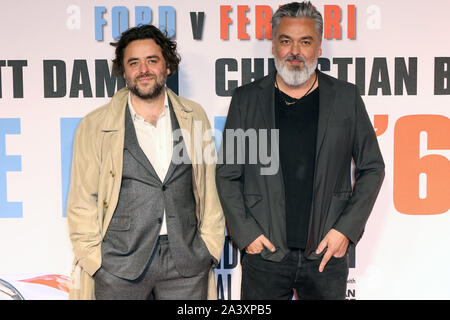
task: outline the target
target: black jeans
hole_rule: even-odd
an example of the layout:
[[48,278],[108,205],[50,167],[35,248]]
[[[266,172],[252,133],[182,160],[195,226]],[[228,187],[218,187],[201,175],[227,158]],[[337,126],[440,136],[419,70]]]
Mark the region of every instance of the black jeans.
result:
[[315,260],[311,260],[305,259],[302,250],[293,250],[280,262],[275,262],[263,259],[259,254],[252,255],[244,253],[242,259],[241,300],[287,300],[292,299],[295,288],[298,299],[305,300],[344,300],[346,296],[347,281],[349,270],[348,257],[347,253],[343,258],[331,258],[326,265],[322,273],[318,271],[321,259]]

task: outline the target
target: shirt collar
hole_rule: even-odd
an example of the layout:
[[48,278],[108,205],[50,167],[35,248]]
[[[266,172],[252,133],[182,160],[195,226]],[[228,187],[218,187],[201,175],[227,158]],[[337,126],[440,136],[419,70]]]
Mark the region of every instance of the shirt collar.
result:
[[[132,104],[131,99],[131,92],[129,92],[128,95],[128,104],[132,119],[133,119],[133,121],[141,120],[141,121],[145,120],[138,114],[137,114]],[[169,109],[169,106],[167,90],[164,87],[164,97],[165,95],[164,102],[164,106],[162,114],[161,113],[160,118],[166,115],[166,111],[167,113]]]

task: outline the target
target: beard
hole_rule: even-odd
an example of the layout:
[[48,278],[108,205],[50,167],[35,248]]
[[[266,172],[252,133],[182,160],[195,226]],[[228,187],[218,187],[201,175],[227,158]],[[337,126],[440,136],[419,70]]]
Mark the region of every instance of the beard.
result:
[[[125,80],[127,86],[132,93],[138,97],[145,100],[150,100],[155,98],[159,96],[162,92],[165,86],[167,78],[167,72],[166,72],[162,74],[161,73],[161,77],[151,74],[147,74],[141,75],[137,77],[133,80],[126,78]],[[155,84],[151,87],[147,89],[139,88],[138,80],[144,77],[154,77],[156,80]]]
[[[307,64],[306,60],[299,56],[291,56],[282,60],[275,57],[274,61],[276,69],[278,73],[285,83],[291,86],[298,86],[306,82],[311,76],[314,73],[317,66],[318,60],[317,58],[312,61],[311,64]],[[287,64],[287,62],[292,60],[304,62],[304,66],[301,70],[299,66],[294,66],[292,71]]]

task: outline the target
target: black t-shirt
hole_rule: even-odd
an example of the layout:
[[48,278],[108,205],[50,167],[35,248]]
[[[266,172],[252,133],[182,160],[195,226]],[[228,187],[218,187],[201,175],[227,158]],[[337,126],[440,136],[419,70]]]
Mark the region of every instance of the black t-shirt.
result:
[[[319,99],[319,88],[298,100],[291,97],[282,92],[277,88],[275,88],[275,108],[276,128],[279,129],[279,145],[280,163],[285,187],[287,247],[305,249],[308,235],[309,218],[312,200],[315,163],[316,143],[318,121]],[[296,102],[288,105],[284,102]]]

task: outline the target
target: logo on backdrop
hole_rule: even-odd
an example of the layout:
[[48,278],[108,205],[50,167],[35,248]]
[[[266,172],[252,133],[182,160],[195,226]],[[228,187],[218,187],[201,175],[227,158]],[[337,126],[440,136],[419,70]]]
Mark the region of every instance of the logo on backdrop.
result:
[[[400,214],[415,215],[434,215],[448,212],[450,205],[448,182],[450,178],[450,118],[440,115],[407,115],[392,121],[387,114],[375,114],[373,121],[379,139],[386,139],[383,133],[390,132],[393,137],[393,200],[395,208]],[[202,42],[205,31],[217,30],[216,40],[226,47],[231,40],[248,41],[264,40],[271,41],[272,35],[270,20],[278,5],[216,5],[214,14],[219,16],[218,20],[206,19],[210,11],[184,12],[173,6],[92,6],[87,13],[76,5],[67,6],[66,28],[72,32],[77,32],[88,18],[93,28],[89,35],[98,45],[109,46],[109,42],[117,40],[121,33],[128,28],[138,24],[151,23],[166,31],[169,37],[177,38],[177,16],[186,15],[190,24],[182,26],[191,30],[192,39]],[[43,99],[87,99],[111,97],[114,93],[125,85],[124,80],[111,75],[111,60],[101,57],[94,59],[89,55],[72,58],[56,57],[36,62],[25,57],[1,57],[0,64],[0,101],[19,100],[29,97],[29,88],[25,79],[36,73],[43,75],[34,77],[43,83],[34,83],[33,87],[41,88]],[[431,74],[428,79],[422,71],[426,57],[341,57],[319,57],[319,69],[325,72],[335,71],[337,78],[356,83],[362,96],[419,96],[425,94],[450,95],[450,57],[431,57]],[[214,68],[215,96],[230,98],[235,88],[260,78],[275,70],[269,51],[261,56],[218,56],[210,68]],[[380,6],[369,5],[365,13],[352,4],[340,6],[321,4],[324,18],[324,41],[355,41],[359,35],[356,27],[365,26],[370,30],[380,29],[382,24]],[[14,177],[8,173],[20,174],[24,155],[8,152],[9,139],[22,135],[23,120],[19,118],[0,118],[0,218],[23,218],[23,204],[18,198],[8,201],[8,180]],[[59,118],[61,153],[62,193],[63,204],[61,210],[64,217],[70,176],[73,135],[81,118]],[[232,299],[232,271],[239,264],[239,252],[226,241],[217,277],[217,288],[219,299]],[[213,129],[222,133],[225,121],[225,116],[215,116]],[[178,93],[179,80],[178,73],[168,79],[168,86]],[[351,267],[355,267],[355,250],[349,252]],[[429,92],[424,92],[421,82],[433,84]],[[215,134],[215,147],[219,149],[221,134]],[[355,290],[348,292],[347,297],[355,297]],[[9,289],[12,297],[20,295]],[[20,283],[8,281],[17,288]],[[14,107],[19,110],[22,104],[17,103]],[[355,283],[355,279],[348,279],[350,285]],[[3,293],[7,288],[4,284],[0,289]],[[176,39],[181,43],[185,39]]]
[[[47,292],[48,288],[55,289],[53,297],[66,298],[69,292],[70,281],[69,277],[61,275],[49,274],[51,275],[43,275],[30,278],[8,280],[0,279],[0,300],[5,300],[9,299],[14,300],[21,300],[32,299],[39,295],[39,292]],[[32,284],[32,286],[28,286],[27,284]],[[20,292],[19,288],[20,285]]]

